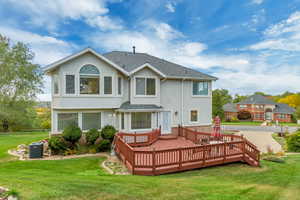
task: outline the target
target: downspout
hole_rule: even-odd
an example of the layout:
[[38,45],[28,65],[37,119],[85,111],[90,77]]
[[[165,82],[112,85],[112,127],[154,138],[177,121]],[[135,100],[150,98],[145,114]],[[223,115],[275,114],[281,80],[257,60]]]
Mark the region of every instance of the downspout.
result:
[[181,126],[183,126],[183,104],[184,106],[183,99],[184,101],[183,94],[183,87],[184,79],[182,79],[181,84]]

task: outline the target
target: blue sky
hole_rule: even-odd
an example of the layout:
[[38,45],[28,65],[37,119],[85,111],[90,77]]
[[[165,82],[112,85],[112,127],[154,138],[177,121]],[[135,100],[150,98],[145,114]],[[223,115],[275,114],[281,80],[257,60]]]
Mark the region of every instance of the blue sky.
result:
[[[131,51],[134,44],[138,52],[145,52],[213,75],[219,78],[213,87],[227,89],[232,93],[248,94],[258,91],[275,94],[287,91],[298,92],[300,88],[300,0],[185,0],[75,0],[52,0],[47,2],[36,0],[19,1],[15,0],[2,0],[0,4],[0,34],[10,37],[12,41],[21,41],[27,43],[36,54],[34,62],[43,66],[89,46],[101,53],[113,50]],[[39,95],[42,100],[50,98],[50,83],[49,78],[45,77],[45,94]]]

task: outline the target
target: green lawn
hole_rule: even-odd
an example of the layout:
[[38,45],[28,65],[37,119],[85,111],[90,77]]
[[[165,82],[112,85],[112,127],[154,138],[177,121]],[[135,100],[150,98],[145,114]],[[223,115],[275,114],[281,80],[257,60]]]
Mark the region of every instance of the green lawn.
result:
[[97,200],[104,199],[127,200],[144,199],[142,200],[159,199],[163,200],[168,199],[191,200],[189,199],[210,200],[277,200],[286,199],[293,200],[300,199],[300,156],[296,155],[290,156],[285,158],[286,164],[271,163],[266,161],[262,162],[262,168],[254,168],[244,164],[233,164],[173,174],[152,177],[136,176],[120,176],[106,174],[99,166],[104,159],[95,157],[57,161],[19,161],[14,159],[6,154],[7,149],[14,147],[21,143],[28,143],[46,137],[47,133],[15,133],[17,134],[6,135],[0,134],[0,185],[10,188],[15,188],[21,195],[22,199],[36,200],[39,199],[84,200],[88,199]]
[[[222,122],[222,125],[244,125],[259,126],[263,123],[262,122],[250,121],[242,121],[238,122]],[[300,125],[299,125],[296,123],[279,123],[279,125],[288,126],[300,126]],[[273,123],[274,125],[276,124],[274,123]]]

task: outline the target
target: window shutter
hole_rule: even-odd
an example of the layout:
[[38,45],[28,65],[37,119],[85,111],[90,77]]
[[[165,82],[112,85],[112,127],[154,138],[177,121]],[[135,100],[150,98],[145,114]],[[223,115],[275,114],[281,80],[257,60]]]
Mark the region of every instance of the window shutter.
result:
[[105,77],[104,78],[104,94],[112,94],[112,77],[107,77],[109,76]]

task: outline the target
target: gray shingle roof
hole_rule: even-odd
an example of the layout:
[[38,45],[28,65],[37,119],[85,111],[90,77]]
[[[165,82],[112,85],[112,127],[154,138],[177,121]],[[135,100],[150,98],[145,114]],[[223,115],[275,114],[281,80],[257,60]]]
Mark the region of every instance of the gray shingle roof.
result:
[[206,80],[217,80],[217,78],[200,72],[180,65],[171,62],[152,56],[145,53],[135,53],[135,54],[128,52],[117,51],[113,51],[108,53],[103,54],[103,56],[122,67],[124,69],[128,72],[129,72],[133,70],[146,63],[148,63],[164,74],[169,78],[176,77],[185,77],[201,79]]
[[238,103],[239,104],[264,104],[275,105],[276,103],[270,99],[267,98],[261,95],[253,95],[244,100]]
[[295,109],[291,107],[286,104],[281,103],[277,103],[276,106],[275,110],[274,108],[274,113],[290,114],[293,114],[295,111]]
[[130,104],[130,102],[128,101],[124,103],[120,106],[120,108],[118,109],[125,110],[157,110],[162,108],[162,107],[152,104]]
[[236,104],[232,103],[228,103],[223,106],[223,110],[226,112],[238,112],[236,106]]

